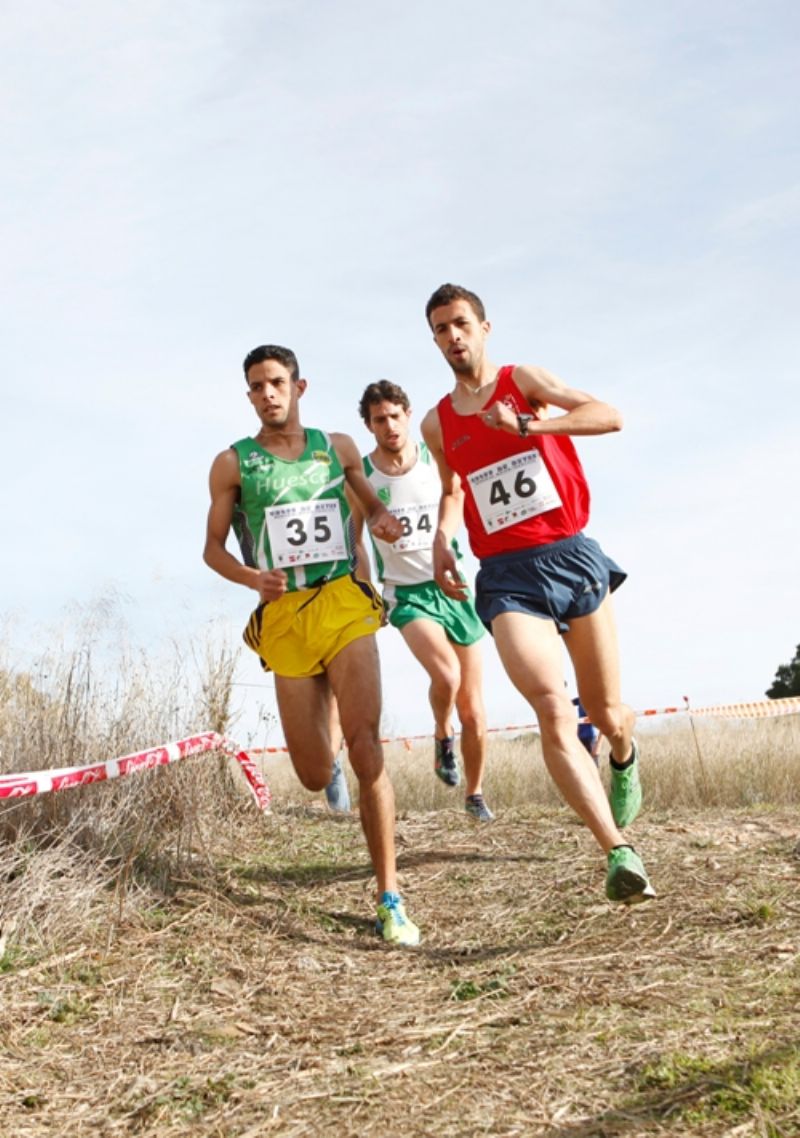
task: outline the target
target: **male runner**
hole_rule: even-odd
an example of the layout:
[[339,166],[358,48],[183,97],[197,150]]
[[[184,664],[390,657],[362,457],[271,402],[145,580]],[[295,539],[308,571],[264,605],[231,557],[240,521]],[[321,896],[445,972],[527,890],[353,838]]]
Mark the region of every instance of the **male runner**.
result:
[[[621,703],[616,629],[609,594],[626,576],[583,531],[589,516],[589,490],[570,436],[600,434],[621,429],[620,413],[587,393],[570,388],[543,368],[527,366],[496,367],[484,353],[490,328],[481,299],[461,286],[443,285],[429,299],[425,312],[436,343],[453,371],[455,389],[424,417],[422,433],[440,467],[443,491],[434,550],[435,579],[454,599],[465,595],[449,542],[453,518],[463,508],[471,548],[481,564],[476,584],[476,610],[492,632],[504,669],[537,714],[545,763],[566,801],[584,821],[607,856],[606,893],[610,900],[634,903],[655,896],[640,858],[619,832],[635,819],[642,803],[632,711]],[[560,635],[572,657],[580,700],[611,747],[611,802],[607,802],[598,771],[576,737],[574,710],[564,687]],[[548,404],[566,413],[549,418]]]
[[602,736],[598,729],[588,719],[585,709],[581,703],[579,697],[574,697],[571,701],[577,712],[578,722],[577,732],[578,738],[584,748],[591,757],[596,766],[599,762],[599,755]]
[[325,788],[326,799],[330,810],[334,813],[349,813],[351,808],[349,791],[343,763],[342,749],[344,740],[335,700],[331,700],[331,716],[328,730],[331,752],[334,758],[331,780]]
[[[301,783],[310,790],[320,790],[330,783],[334,757],[330,741],[331,701],[335,696],[351,763],[359,784],[360,817],[378,884],[377,931],[391,944],[418,944],[420,932],[408,918],[397,890],[394,830],[394,797],[379,742],[380,696],[379,660],[373,635],[381,624],[381,602],[370,585],[356,579],[352,527],[345,483],[356,497],[374,534],[391,543],[403,529],[386,510],[366,480],[355,443],[349,436],[302,428],[298,403],[306,388],[292,350],[269,344],[251,350],[243,363],[249,399],[262,424],[259,432],[232,445],[213,460],[210,476],[211,500],[204,557],[207,564],[227,579],[254,589],[261,599],[245,630],[245,640],[274,674],[278,708],[290,757]],[[232,524],[241,548],[242,562],[225,548]]]
[[[453,712],[456,708],[462,729],[461,745],[466,783],[465,811],[480,822],[491,822],[494,816],[483,798],[482,785],[486,747],[485,712],[482,693],[482,656],[478,642],[485,632],[470,599],[451,599],[435,584],[432,551],[441,488],[438,471],[425,444],[418,445],[409,437],[410,401],[401,387],[385,379],[367,385],[358,409],[377,446],[363,461],[364,471],[378,496],[403,526],[403,535],[391,545],[373,533],[373,547],[390,623],[397,628],[430,677],[429,698],[435,722],[434,772],[449,787],[459,786],[460,774],[454,750]],[[357,536],[362,536],[363,516],[357,508],[354,512]]]

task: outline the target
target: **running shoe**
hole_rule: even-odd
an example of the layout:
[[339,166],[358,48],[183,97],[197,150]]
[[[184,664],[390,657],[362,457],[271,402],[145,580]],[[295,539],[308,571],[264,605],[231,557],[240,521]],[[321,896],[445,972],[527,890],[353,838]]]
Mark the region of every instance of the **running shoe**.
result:
[[333,771],[331,780],[325,789],[326,798],[331,811],[345,813],[350,811],[351,807],[350,797],[341,755],[337,755],[334,762]]
[[404,946],[415,946],[419,944],[420,934],[418,927],[406,916],[404,905],[399,894],[392,892],[384,892],[380,903],[377,909],[376,932],[388,943]]
[[639,773],[639,752],[637,742],[633,738],[630,765],[621,770],[615,768],[613,762],[610,763],[611,777],[609,797],[613,819],[621,830],[631,824],[639,813],[642,803],[642,791]]
[[465,802],[465,809],[468,815],[481,822],[494,822],[495,816],[486,803],[482,794],[474,794],[466,797]]
[[609,900],[630,905],[646,901],[655,897],[655,891],[650,883],[641,859],[631,846],[623,845],[612,848],[608,855],[608,870],[606,884],[606,895]]
[[458,787],[460,780],[460,774],[456,757],[454,751],[454,740],[452,736],[441,740],[435,738],[435,762],[434,767],[435,773],[440,780],[450,787]]

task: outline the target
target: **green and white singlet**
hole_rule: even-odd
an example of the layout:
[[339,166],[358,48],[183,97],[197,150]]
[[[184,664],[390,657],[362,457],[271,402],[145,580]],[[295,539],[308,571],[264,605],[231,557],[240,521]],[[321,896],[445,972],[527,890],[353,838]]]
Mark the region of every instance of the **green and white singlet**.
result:
[[[432,543],[437,526],[441,488],[440,475],[425,443],[418,443],[417,460],[411,469],[400,475],[388,475],[376,468],[368,456],[363,457],[364,472],[386,508],[403,524],[403,534],[396,542],[391,543],[372,537],[379,579],[388,587],[420,584],[432,581],[434,576],[432,550]],[[457,544],[452,544],[458,556]]]
[[250,436],[233,444],[239,460],[241,492],[231,521],[246,565],[264,570],[279,568],[287,572],[289,592],[305,588],[348,574],[354,567],[354,545],[351,512],[346,498],[344,471],[328,435],[321,430],[306,428],[306,447],[297,460],[287,461],[273,455]]

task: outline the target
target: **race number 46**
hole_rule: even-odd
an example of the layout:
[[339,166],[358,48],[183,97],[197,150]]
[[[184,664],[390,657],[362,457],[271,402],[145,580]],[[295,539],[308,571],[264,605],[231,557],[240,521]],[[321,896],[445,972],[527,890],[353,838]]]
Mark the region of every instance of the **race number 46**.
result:
[[475,501],[486,531],[492,533],[560,506],[562,503],[551,477],[537,450],[530,450],[472,472],[468,477]]

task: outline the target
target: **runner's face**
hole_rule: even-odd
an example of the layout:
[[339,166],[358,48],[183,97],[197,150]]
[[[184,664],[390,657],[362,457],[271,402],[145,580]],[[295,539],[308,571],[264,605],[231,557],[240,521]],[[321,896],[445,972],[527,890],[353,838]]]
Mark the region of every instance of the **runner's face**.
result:
[[251,366],[247,372],[248,397],[264,427],[268,429],[282,429],[296,413],[297,402],[305,387],[305,381],[301,379],[293,381],[289,370],[277,360],[269,359]]
[[480,321],[468,301],[460,299],[450,304],[433,309],[430,316],[430,320],[435,342],[455,372],[459,373],[474,374],[478,372],[483,361],[485,340],[490,330],[489,321]]
[[369,429],[373,434],[379,447],[394,454],[401,452],[406,444],[408,438],[410,415],[401,405],[386,401],[370,406],[370,418]]

